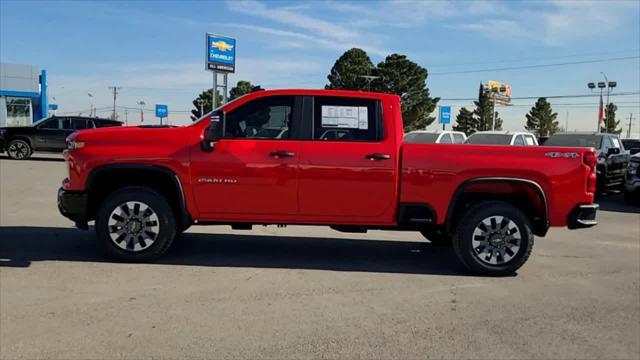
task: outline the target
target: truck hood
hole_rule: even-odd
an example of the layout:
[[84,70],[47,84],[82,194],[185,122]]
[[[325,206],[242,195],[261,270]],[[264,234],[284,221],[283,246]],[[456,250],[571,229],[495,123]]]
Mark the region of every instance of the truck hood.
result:
[[92,129],[78,131],[74,133],[67,139],[86,142],[86,146],[100,146],[140,148],[166,147],[166,148],[183,146],[188,143],[200,141],[204,128],[200,132],[198,124],[185,127],[115,127]]

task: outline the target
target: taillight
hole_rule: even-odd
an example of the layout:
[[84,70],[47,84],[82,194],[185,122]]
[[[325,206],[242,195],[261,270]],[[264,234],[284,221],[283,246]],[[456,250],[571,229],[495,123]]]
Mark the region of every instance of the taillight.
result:
[[597,182],[596,171],[597,159],[596,155],[594,151],[589,151],[584,154],[583,159],[584,164],[590,168],[590,172],[587,179],[587,193],[595,193],[596,191]]
[[591,168],[594,169],[597,163],[597,158],[595,152],[591,151],[585,153],[583,159],[584,163]]

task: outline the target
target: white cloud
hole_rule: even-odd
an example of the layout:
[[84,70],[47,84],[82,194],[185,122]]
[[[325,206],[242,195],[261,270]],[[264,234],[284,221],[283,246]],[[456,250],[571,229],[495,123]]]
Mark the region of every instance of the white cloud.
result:
[[299,9],[270,7],[261,2],[252,0],[245,0],[241,1],[232,1],[227,3],[230,10],[237,12],[267,19],[279,23],[293,26],[313,32],[331,39],[343,41],[350,40],[357,38],[358,34],[350,29],[334,22],[330,22],[321,20],[316,17],[307,16],[300,12],[295,12]]

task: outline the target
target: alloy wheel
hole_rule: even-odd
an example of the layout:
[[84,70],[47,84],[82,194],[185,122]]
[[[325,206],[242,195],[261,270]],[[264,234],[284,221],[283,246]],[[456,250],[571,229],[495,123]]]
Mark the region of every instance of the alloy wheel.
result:
[[121,249],[132,252],[139,252],[148,249],[157,239],[159,232],[159,223],[158,216],[154,210],[148,205],[142,202],[136,201],[128,201],[114,208],[109,217],[108,224],[108,230],[111,240]]
[[9,146],[7,151],[10,157],[14,159],[23,159],[27,157],[29,153],[29,149],[27,144],[22,141],[13,141]]
[[492,265],[503,265],[509,262],[513,259],[520,249],[522,238],[521,232],[515,222],[508,218],[503,216],[490,216],[479,222],[474,229],[472,241],[473,253],[478,259],[485,263]]

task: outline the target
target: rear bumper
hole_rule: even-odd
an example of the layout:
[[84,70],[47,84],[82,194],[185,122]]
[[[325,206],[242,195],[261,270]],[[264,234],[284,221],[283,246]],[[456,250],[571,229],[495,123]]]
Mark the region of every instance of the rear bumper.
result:
[[599,205],[597,204],[591,204],[587,205],[580,205],[574,208],[570,214],[568,220],[568,228],[573,229],[588,228],[597,225],[596,215]]
[[58,191],[57,202],[59,211],[62,215],[75,222],[76,226],[82,229],[86,229],[88,220],[87,215],[87,194],[83,192],[68,191],[61,188]]

